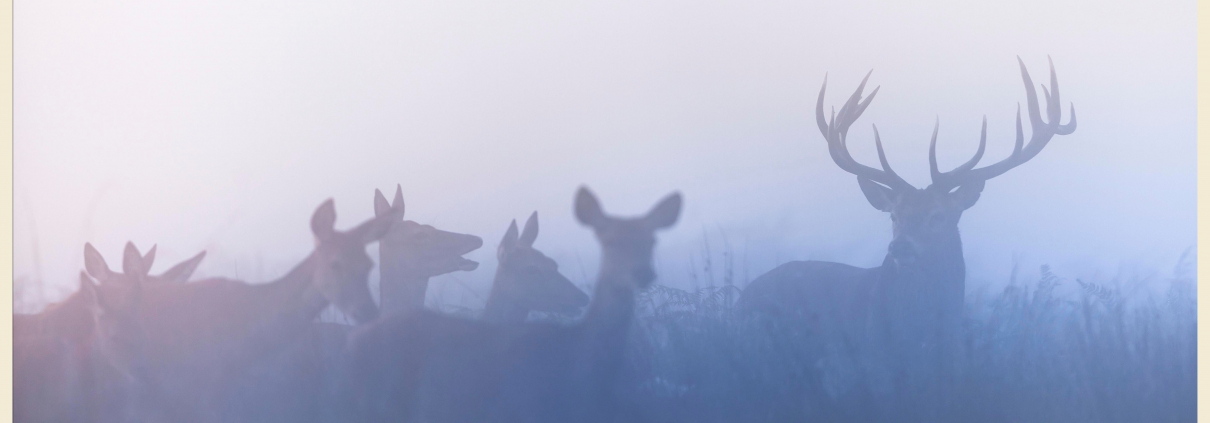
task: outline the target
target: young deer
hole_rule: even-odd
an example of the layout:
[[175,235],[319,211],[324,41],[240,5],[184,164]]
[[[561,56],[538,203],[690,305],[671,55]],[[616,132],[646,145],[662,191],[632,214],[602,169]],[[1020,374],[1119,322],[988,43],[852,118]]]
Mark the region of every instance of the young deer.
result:
[[226,279],[206,279],[183,284],[147,284],[142,291],[141,312],[146,333],[143,355],[150,382],[157,388],[159,408],[172,413],[166,418],[176,421],[216,421],[222,418],[221,404],[229,383],[257,362],[287,347],[305,333],[329,302],[361,323],[378,317],[378,310],[369,293],[367,278],[373,264],[364,247],[382,237],[395,217],[391,213],[370,220],[347,232],[335,231],[335,208],[331,199],[320,206],[311,218],[311,228],[317,242],[313,252],[285,276],[269,283],[255,284]]
[[[175,265],[158,276],[152,276],[148,275],[145,279],[145,283],[159,284],[164,283],[186,283],[206,255],[206,251],[202,251],[192,257]],[[85,265],[89,274],[103,284],[110,279],[123,279],[126,275],[110,271],[100,253],[89,243],[85,243]],[[154,261],[157,246],[153,245],[146,254],[140,257],[148,270]],[[131,260],[130,254],[138,254],[137,250],[132,243],[127,242],[124,260]]]
[[535,322],[504,324],[493,324],[423,311],[407,315],[388,316],[355,332],[350,342],[346,364],[344,395],[350,410],[341,416],[349,421],[366,422],[393,421],[458,422],[565,422],[610,421],[618,409],[613,393],[623,357],[623,350],[635,307],[635,293],[648,287],[656,276],[651,262],[656,230],[672,227],[680,213],[681,195],[669,195],[644,217],[627,219],[605,216],[595,196],[582,187],[576,196],[575,213],[580,222],[593,228],[602,248],[601,268],[592,302],[585,316],[576,325],[564,326]]
[[[404,220],[400,214],[394,221],[389,232],[379,243],[380,267],[379,300],[384,313],[406,312],[423,309],[429,278],[457,271],[474,271],[479,263],[461,257],[483,246],[482,239],[476,236],[439,230],[429,225],[422,225],[412,221]],[[389,213],[392,208],[402,210],[404,206],[401,185],[398,185],[393,200],[389,204],[380,190],[375,190],[374,206],[376,215],[383,216]]]
[[483,312],[483,319],[494,322],[521,322],[526,320],[530,311],[571,314],[576,312],[589,303],[589,297],[559,272],[557,263],[532,246],[538,234],[538,216],[536,210],[527,220],[523,231],[519,233],[516,221],[512,221],[497,251],[498,265],[494,281]]
[[53,305],[48,311],[46,331],[24,334],[14,338],[14,420],[19,421],[91,421],[106,422],[135,421],[144,417],[145,408],[139,397],[145,392],[141,347],[143,343],[139,306],[141,287],[149,278],[145,272],[150,266],[150,259],[145,263],[132,244],[128,243],[124,263],[124,275],[110,279],[105,286],[97,287],[83,271],[80,275],[80,289],[65,302]]
[[[867,269],[834,262],[804,261],[786,263],[750,282],[738,302],[741,310],[769,314],[818,333],[831,342],[857,349],[857,354],[867,356],[886,354],[903,363],[907,356],[930,357],[940,370],[946,367],[964,307],[965,270],[958,223],[963,212],[977,202],[986,181],[1034,158],[1055,135],[1068,135],[1076,129],[1074,106],[1068,124],[1060,124],[1061,108],[1058,83],[1052,62],[1050,69],[1050,90],[1043,86],[1046,104],[1046,121],[1041,114],[1034,85],[1023,63],[1018,59],[1027,97],[1027,108],[1033,132],[1030,141],[1025,145],[1019,107],[1017,115],[1015,148],[1007,159],[976,169],[986,146],[986,117],[975,157],[950,172],[939,172],[936,157],[936,125],[932,135],[929,156],[932,184],[924,189],[916,189],[890,169],[875,126],[873,133],[882,170],[856,163],[847,150],[847,131],[877,93],[877,88],[862,101],[865,78],[840,111],[827,121],[823,112],[824,88],[819,93],[816,108],[817,122],[833,160],[842,169],[857,176],[857,182],[872,207],[890,214],[894,234],[882,266]],[[919,369],[927,367],[901,365],[897,367]],[[885,380],[874,385],[889,389]],[[869,375],[877,380],[883,376]]]
[[[24,337],[57,336],[79,340],[89,335],[92,327],[92,317],[82,296],[85,292],[77,291],[63,301],[46,306],[41,312],[30,314],[14,314],[14,339],[18,344]],[[174,283],[187,281],[205,255],[204,251],[174,266],[158,276],[145,276],[145,283]],[[101,282],[100,289],[124,289],[129,283],[125,274],[110,271],[107,267],[92,269],[92,273],[102,275],[96,279]],[[91,244],[85,243],[85,262],[95,265],[99,262],[104,267],[104,260]],[[139,256],[146,269],[150,268],[155,256],[155,245],[144,255]],[[133,259],[139,253],[132,243],[127,243],[125,260]],[[104,282],[116,279],[115,283]]]

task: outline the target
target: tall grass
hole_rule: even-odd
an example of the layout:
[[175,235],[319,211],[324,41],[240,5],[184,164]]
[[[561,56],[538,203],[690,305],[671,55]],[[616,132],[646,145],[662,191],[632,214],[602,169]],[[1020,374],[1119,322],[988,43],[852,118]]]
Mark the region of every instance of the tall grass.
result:
[[[734,282],[687,291],[658,285],[641,296],[622,397],[649,421],[739,422],[776,421],[909,421],[929,410],[939,410],[937,421],[974,422],[1189,422],[1196,418],[1196,277],[1192,252],[1187,252],[1168,280],[1090,282],[1064,279],[1043,265],[1036,280],[1020,282],[1014,272],[1009,284],[996,295],[968,299],[959,355],[954,358],[955,372],[946,398],[925,398],[921,392],[893,392],[890,397],[869,395],[868,385],[852,368],[853,357],[829,348],[795,327],[757,324],[731,313],[731,303],[740,293]],[[1160,290],[1133,290],[1135,297],[1123,296],[1121,287],[1135,283],[1159,284]],[[710,278],[714,263],[699,261],[701,268],[690,277]],[[724,262],[721,280],[729,281],[732,273]],[[1075,288],[1070,296],[1057,294],[1059,287]]]
[[[737,257],[724,234],[721,248],[711,248],[709,236],[692,258],[685,290],[657,285],[640,295],[620,395],[629,412],[644,421],[741,422],[906,421],[935,405],[941,409],[941,421],[967,422],[1188,422],[1196,418],[1196,270],[1193,249],[1182,256],[1170,277],[1127,275],[1100,282],[1065,278],[1043,265],[1037,277],[1024,281],[1016,267],[1007,278],[1007,286],[992,295],[968,295],[960,345],[948,394],[943,398],[929,398],[918,392],[893,392],[890,397],[870,395],[870,385],[855,368],[856,357],[827,345],[795,325],[751,321],[738,317],[732,309],[748,279],[746,257]],[[18,277],[13,282],[16,311],[34,311],[46,298],[45,285],[38,278]],[[445,304],[443,311],[474,316],[478,312]],[[345,318],[329,310],[321,320],[349,323]],[[543,318],[567,322],[567,316],[551,316]]]

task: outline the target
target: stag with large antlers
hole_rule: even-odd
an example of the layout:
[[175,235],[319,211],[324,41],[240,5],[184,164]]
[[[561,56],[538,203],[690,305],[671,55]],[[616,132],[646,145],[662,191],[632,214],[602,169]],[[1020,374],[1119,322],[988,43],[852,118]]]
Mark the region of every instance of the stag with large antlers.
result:
[[1055,135],[1068,135],[1076,129],[1074,105],[1069,123],[1060,124],[1061,105],[1058,81],[1051,62],[1049,90],[1043,85],[1046,114],[1043,119],[1034,85],[1023,63],[1018,59],[1027,97],[1027,110],[1032,129],[1031,139],[1025,143],[1019,107],[1016,124],[1016,143],[1012,153],[1002,161],[976,168],[985,150],[987,129],[985,117],[978,148],[972,158],[949,172],[939,172],[936,156],[937,124],[933,131],[929,154],[932,184],[923,189],[915,188],[890,168],[876,126],[873,130],[880,169],[858,163],[848,152],[847,133],[877,93],[877,87],[863,100],[862,95],[869,73],[841,108],[828,119],[823,112],[826,78],[816,103],[816,119],[833,161],[842,169],[857,176],[859,186],[873,208],[890,213],[894,234],[882,266],[867,269],[834,262],[802,261],[786,263],[752,281],[738,301],[742,311],[766,313],[784,321],[798,322],[827,342],[859,349],[858,354],[868,356],[887,354],[897,356],[942,357],[960,321],[965,291],[965,268],[958,225],[962,213],[976,203],[987,181],[1034,158]]

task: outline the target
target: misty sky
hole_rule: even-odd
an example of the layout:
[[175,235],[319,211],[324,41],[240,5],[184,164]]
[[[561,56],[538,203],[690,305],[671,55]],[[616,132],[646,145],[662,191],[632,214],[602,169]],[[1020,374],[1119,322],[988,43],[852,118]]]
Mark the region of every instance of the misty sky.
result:
[[1038,83],[1046,80],[1046,55],[1055,59],[1065,108],[1074,101],[1080,121],[1076,133],[1055,138],[1037,158],[989,182],[979,203],[964,214],[961,227],[971,280],[1003,281],[1015,258],[1031,269],[1048,262],[1061,276],[1110,277],[1124,265],[1167,271],[1195,240],[1195,2],[1052,1],[814,2],[679,1],[563,2],[510,1],[294,2],[15,2],[15,276],[41,278],[49,287],[74,287],[85,241],[93,242],[115,268],[127,239],[144,249],[159,244],[156,272],[203,249],[210,251],[198,274],[268,280],[303,259],[313,245],[308,220],[322,200],[335,197],[340,229],[371,217],[373,191],[403,185],[409,219],[483,237],[486,247],[467,256],[483,263],[479,270],[436,280],[438,294],[480,305],[495,268],[494,248],[511,220],[539,211],[542,230],[536,245],[561,263],[564,273],[579,284],[594,276],[598,251],[589,231],[575,224],[570,209],[575,188],[587,183],[612,214],[640,214],[671,190],[682,190],[687,204],[680,224],[662,235],[657,251],[663,283],[686,285],[692,255],[700,268],[704,236],[719,257],[724,237],[751,278],[789,260],[824,259],[871,267],[880,263],[890,236],[890,220],[867,204],[853,176],[834,166],[813,120],[815,96],[827,72],[829,105],[839,105],[869,69],[880,93],[849,134],[856,160],[875,165],[871,123],[877,123],[890,160],[900,174],[920,187],[928,183],[927,146],[934,119],[940,118],[939,157],[943,168],[953,167],[973,154],[983,114],[990,125],[987,163],[1012,151],[1014,112],[1025,97],[1015,58],[1019,54]]

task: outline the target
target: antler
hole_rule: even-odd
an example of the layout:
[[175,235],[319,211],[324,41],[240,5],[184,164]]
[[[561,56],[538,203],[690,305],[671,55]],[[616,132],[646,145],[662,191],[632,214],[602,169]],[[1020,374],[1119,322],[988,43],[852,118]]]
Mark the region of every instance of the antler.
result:
[[824,95],[826,90],[826,75],[817,100],[816,115],[818,125],[828,144],[830,156],[840,168],[859,177],[877,182],[896,190],[915,189],[891,169],[885,155],[876,126],[873,127],[878,155],[882,169],[881,170],[860,164],[853,159],[847,148],[847,131],[852,124],[862,113],[877,93],[879,87],[875,88],[867,98],[861,100],[861,95],[872,70],[865,77],[854,93],[842,107],[838,115],[834,109],[831,119],[825,121],[823,110]]
[[977,169],[973,168],[984,154],[986,142],[986,117],[984,117],[979,147],[973,158],[950,172],[939,173],[935,154],[936,140],[936,126],[930,146],[930,169],[933,182],[931,188],[947,190],[963,184],[986,181],[1028,161],[1037,155],[1047,144],[1054,135],[1068,135],[1076,129],[1076,116],[1073,103],[1070,110],[1071,117],[1069,123],[1060,125],[1061,111],[1059,88],[1053,62],[1048,55],[1050,65],[1050,91],[1042,85],[1047,107],[1047,121],[1042,120],[1036,92],[1031,79],[1025,66],[1018,56],[1018,60],[1025,86],[1027,97],[1027,106],[1031,124],[1032,134],[1028,145],[1023,144],[1024,140],[1019,103],[1017,113],[1015,146],[1011,155],[1002,161]]

